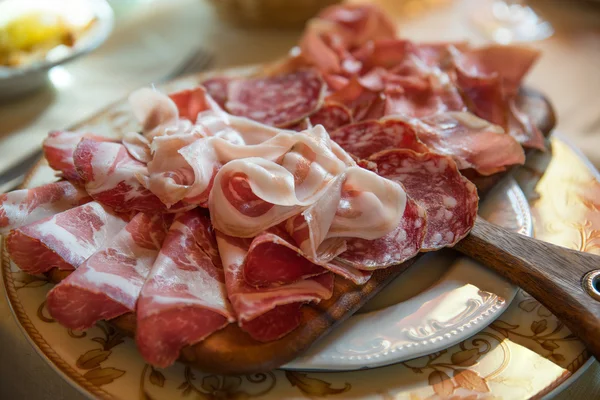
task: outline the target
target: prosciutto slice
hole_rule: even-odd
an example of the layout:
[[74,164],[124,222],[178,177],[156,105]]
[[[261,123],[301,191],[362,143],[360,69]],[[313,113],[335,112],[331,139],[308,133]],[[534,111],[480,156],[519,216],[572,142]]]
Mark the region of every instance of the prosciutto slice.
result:
[[43,273],[55,267],[64,270],[74,270],[93,254],[105,245],[109,239],[115,236],[127,223],[122,217],[110,211],[97,202],[91,202],[12,230],[6,239],[7,248],[12,260],[24,271],[31,274]]
[[0,234],[5,235],[11,230],[54,215],[90,201],[91,199],[84,190],[67,181],[61,181],[33,188],[14,191],[0,195]]
[[80,141],[85,138],[97,141],[111,141],[110,139],[89,133],[64,131],[52,131],[44,141],[43,146],[44,155],[51,168],[61,172],[62,177],[70,181],[77,183],[84,183],[76,170],[73,158],[73,154]]
[[454,159],[460,169],[472,168],[482,175],[490,175],[504,170],[510,166],[523,164],[525,160],[525,154],[520,144],[510,135],[506,134],[502,128],[477,117],[469,112],[439,114],[422,120],[427,127],[413,120],[412,124],[417,130],[419,139],[436,153],[449,155]]
[[332,297],[334,277],[331,273],[321,274],[315,277],[298,280],[293,283],[263,288],[258,288],[246,283],[243,274],[243,266],[250,244],[248,240],[225,235],[217,231],[217,241],[225,271],[225,279],[228,297],[237,316],[240,328],[259,341],[268,341],[275,340],[284,336],[299,326],[301,319],[301,304],[308,302],[317,302]]
[[79,143],[74,154],[75,165],[80,176],[85,182],[86,191],[96,200],[118,211],[125,212],[134,210],[153,212],[167,210],[164,204],[160,199],[141,184],[136,176],[144,174],[147,170],[146,165],[131,157],[124,145],[117,143],[101,142],[85,139]]
[[[453,245],[465,236],[470,230],[475,222],[478,206],[478,198],[476,186],[460,174],[456,165],[449,157],[432,153],[419,154],[409,150],[389,150],[373,155],[370,160],[377,162],[379,174],[389,179],[399,182],[405,187],[408,194],[412,198],[427,211],[427,227],[422,249],[427,251]],[[422,184],[427,181],[427,185]]]
[[137,308],[137,321],[136,342],[143,357],[154,366],[165,367],[170,365],[178,358],[180,350],[185,346],[197,343],[234,320],[226,295],[223,270],[210,220],[206,214],[197,208],[178,215],[172,225],[147,280],[142,289]]
[[47,307],[52,316],[63,325],[71,329],[82,330],[88,329],[100,320],[108,320],[129,312],[134,312],[136,303],[142,287],[163,243],[171,219],[169,214],[150,215],[139,212],[114,238],[110,239],[105,247],[92,255],[76,270],[51,290],[47,296]]

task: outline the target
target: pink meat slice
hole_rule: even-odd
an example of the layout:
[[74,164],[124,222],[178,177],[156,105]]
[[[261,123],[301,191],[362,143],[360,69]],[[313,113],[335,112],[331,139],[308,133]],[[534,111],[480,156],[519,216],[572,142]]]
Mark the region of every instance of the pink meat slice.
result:
[[143,358],[154,366],[165,367],[175,362],[183,346],[196,344],[234,320],[225,290],[223,270],[212,226],[209,217],[198,208],[177,215],[171,227],[139,297],[137,308],[137,321],[136,342]]
[[275,340],[284,336],[298,327],[300,323],[301,313],[300,306],[307,302],[316,302],[330,298],[333,292],[334,275],[330,273],[321,274],[310,278],[298,280],[294,283],[258,288],[247,283],[244,278],[243,264],[251,244],[250,240],[231,237],[217,232],[217,241],[225,270],[225,280],[229,299],[238,319],[238,325],[252,337],[259,341],[268,341]]
[[129,312],[134,312],[139,293],[157,256],[166,235],[172,214],[150,214],[138,213],[105,247],[92,255],[76,270],[51,290],[47,296],[47,306],[51,315],[64,326],[78,330],[88,329],[100,320],[108,320]]
[[228,100],[226,104],[227,110],[232,114],[246,117],[265,124],[280,127],[291,126],[312,114],[319,109],[323,100],[325,85],[320,73],[314,69],[305,69],[281,75],[262,78],[243,79],[232,81],[228,87]]
[[52,131],[44,141],[43,146],[44,155],[51,168],[61,172],[62,177],[70,181],[78,183],[82,183],[81,178],[77,172],[74,163],[73,154],[80,141],[84,138],[91,139],[97,141],[111,141],[111,139],[89,133],[62,131]]
[[417,255],[423,246],[427,229],[427,216],[424,208],[420,206],[412,199],[408,198],[405,210],[401,222],[395,230],[378,239],[372,240],[366,240],[358,238],[351,238],[347,240],[347,250],[330,263],[341,268],[353,268],[367,274],[368,271],[388,267],[392,265],[399,264]]
[[[95,200],[116,210],[122,212],[132,211],[153,212],[165,211],[166,207],[159,198],[143,186],[136,176],[147,174],[147,168],[145,164],[134,159],[129,153],[124,145],[118,143],[102,142],[87,139],[83,139],[79,144],[74,154],[75,165],[79,174],[84,181],[86,190]],[[180,205],[175,205],[171,211],[176,210]]]
[[441,114],[422,119],[425,125],[413,120],[419,139],[423,142],[432,150],[437,153],[451,156],[461,170],[472,168],[482,175],[490,175],[504,170],[510,166],[523,164],[525,160],[525,154],[520,144],[512,136],[505,133],[501,128],[475,116],[470,113],[457,112]]
[[127,222],[123,216],[114,213],[97,202],[91,202],[12,230],[6,240],[7,249],[12,260],[24,271],[31,274],[43,273],[55,267],[64,270],[74,270],[93,254],[100,249],[124,227]]
[[427,227],[422,249],[426,251],[434,250],[453,245],[469,233],[475,222],[478,206],[477,188],[459,172],[455,162],[449,157],[433,153],[416,153],[411,150],[396,150],[386,151],[373,155],[370,159],[378,164],[378,173],[382,176],[402,184],[410,197],[426,210],[427,216]]
[[14,191],[0,195],[0,234],[5,235],[11,230],[59,213],[91,201],[91,197],[82,189],[67,181],[61,181],[33,188]]
[[420,141],[416,134],[415,129],[406,123],[400,120],[387,120],[383,121],[375,120],[370,120],[351,124],[343,127],[334,131],[330,135],[331,139],[340,145],[346,151],[361,159],[366,159],[373,154],[385,150],[396,148],[410,149],[419,152],[426,152],[430,150],[424,143]]

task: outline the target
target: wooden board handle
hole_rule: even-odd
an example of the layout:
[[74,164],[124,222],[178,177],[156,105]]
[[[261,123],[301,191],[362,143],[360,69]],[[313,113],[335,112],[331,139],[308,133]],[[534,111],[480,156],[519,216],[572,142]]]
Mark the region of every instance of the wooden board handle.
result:
[[563,322],[586,346],[596,359],[600,360],[600,291],[600,256],[568,249],[514,233],[509,232],[478,217],[475,225],[470,234],[455,246],[457,250],[483,263],[522,288],[534,297]]

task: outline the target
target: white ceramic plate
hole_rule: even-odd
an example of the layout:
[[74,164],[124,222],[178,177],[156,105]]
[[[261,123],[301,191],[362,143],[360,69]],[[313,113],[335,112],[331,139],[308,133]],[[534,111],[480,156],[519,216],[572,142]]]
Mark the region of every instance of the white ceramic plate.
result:
[[[355,370],[389,365],[440,351],[464,340],[489,325],[506,309],[515,296],[517,288],[494,272],[465,257],[456,258],[452,252],[435,252],[424,256],[366,305],[360,313],[355,315],[311,348],[301,357],[283,367],[287,369],[314,370]],[[532,232],[531,216],[527,200],[516,182],[512,179],[508,179],[497,186],[481,206],[480,215],[490,221],[513,231],[530,236]]]
[[0,98],[8,98],[30,92],[42,86],[46,80],[48,70],[55,66],[62,64],[90,52],[99,46],[106,40],[113,28],[114,16],[112,9],[105,0],[5,0],[0,2],[0,27],[12,19],[20,15],[34,11],[50,12],[61,16],[66,21],[76,26],[86,26],[90,21],[94,21],[90,27],[75,43],[71,48],[57,48],[48,53],[45,60],[12,68],[0,66]]

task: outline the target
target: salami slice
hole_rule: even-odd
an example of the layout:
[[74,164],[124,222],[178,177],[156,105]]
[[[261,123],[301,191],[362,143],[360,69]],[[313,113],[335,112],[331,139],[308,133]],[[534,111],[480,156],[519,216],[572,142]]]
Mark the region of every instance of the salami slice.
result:
[[133,312],[142,287],[161,247],[171,220],[170,214],[157,214],[153,216],[139,212],[102,250],[95,253],[89,258],[75,271],[51,290],[47,296],[47,307],[51,315],[64,326],[78,330],[88,329],[100,320],[111,319],[128,312]]
[[85,182],[85,187],[88,193],[97,201],[118,211],[125,212],[134,210],[139,211],[154,212],[166,210],[166,206],[160,199],[141,184],[137,177],[147,173],[146,165],[131,157],[124,145],[117,143],[101,142],[85,139],[79,143],[74,154],[75,165],[79,174]]
[[346,125],[352,123],[352,115],[350,110],[346,107],[340,104],[328,102],[323,105],[320,109],[310,116],[310,122],[312,126],[321,125],[329,132],[331,132],[338,128]]
[[250,245],[250,240],[231,237],[217,232],[217,240],[225,271],[225,279],[228,297],[237,315],[239,326],[255,339],[261,341],[277,340],[298,327],[300,323],[300,304],[308,302],[317,302],[331,297],[333,290],[334,274],[328,273],[319,275],[315,277],[299,280],[293,283],[263,288],[259,288],[249,285],[243,277],[243,264]]
[[55,267],[64,270],[74,270],[105,244],[108,240],[116,235],[127,223],[124,219],[105,208],[99,202],[91,202],[21,227],[12,231],[6,239],[7,248],[12,260],[24,271],[31,274],[43,273]]
[[369,120],[347,125],[331,133],[331,139],[340,145],[346,151],[361,159],[366,159],[373,154],[385,150],[397,148],[413,150],[417,152],[428,152],[427,146],[419,140],[416,134],[415,129],[408,124],[400,120],[389,120],[383,121]]
[[315,112],[321,105],[325,89],[325,85],[318,71],[314,69],[308,69],[271,77],[237,80],[230,83],[228,89],[228,100],[226,104],[227,110],[233,114],[243,116],[273,126],[290,126]]
[[88,133],[63,131],[52,131],[44,141],[43,146],[44,155],[51,168],[61,172],[62,177],[73,182],[79,183],[83,182],[76,170],[73,159],[73,154],[80,141],[84,138],[91,139],[97,141],[111,141],[110,139]]
[[449,157],[432,153],[416,153],[410,150],[389,150],[374,155],[370,158],[377,163],[379,174],[387,178],[402,183],[410,197],[425,209],[427,213],[427,228],[422,250],[427,251],[453,245],[465,236],[470,230],[475,222],[478,206],[477,188],[460,173],[454,161]]
[[171,227],[147,280],[142,289],[137,307],[137,320],[136,343],[144,359],[156,366],[165,367],[173,363],[184,346],[197,343],[234,320],[226,296],[223,271],[209,217],[197,208],[178,215]]
[[227,100],[228,87],[231,79],[224,77],[215,77],[201,82],[201,85],[205,87],[206,91],[215,101],[221,108],[225,108]]
[[413,200],[408,198],[402,220],[395,230],[378,239],[368,241],[360,238],[352,238],[347,240],[347,250],[330,263],[339,267],[343,267],[366,271],[384,268],[401,263],[417,255],[421,249],[425,238],[426,228],[426,211]]
[[61,181],[33,188],[18,190],[0,195],[0,234],[5,235],[11,230],[59,213],[91,201],[91,197],[82,189],[75,186],[71,183],[67,181]]
[[343,88],[329,95],[326,100],[332,102],[342,104],[348,108],[352,113],[353,121],[361,121],[365,119],[376,119],[383,116],[385,103],[381,94],[377,92],[364,87],[357,78],[353,78]]

